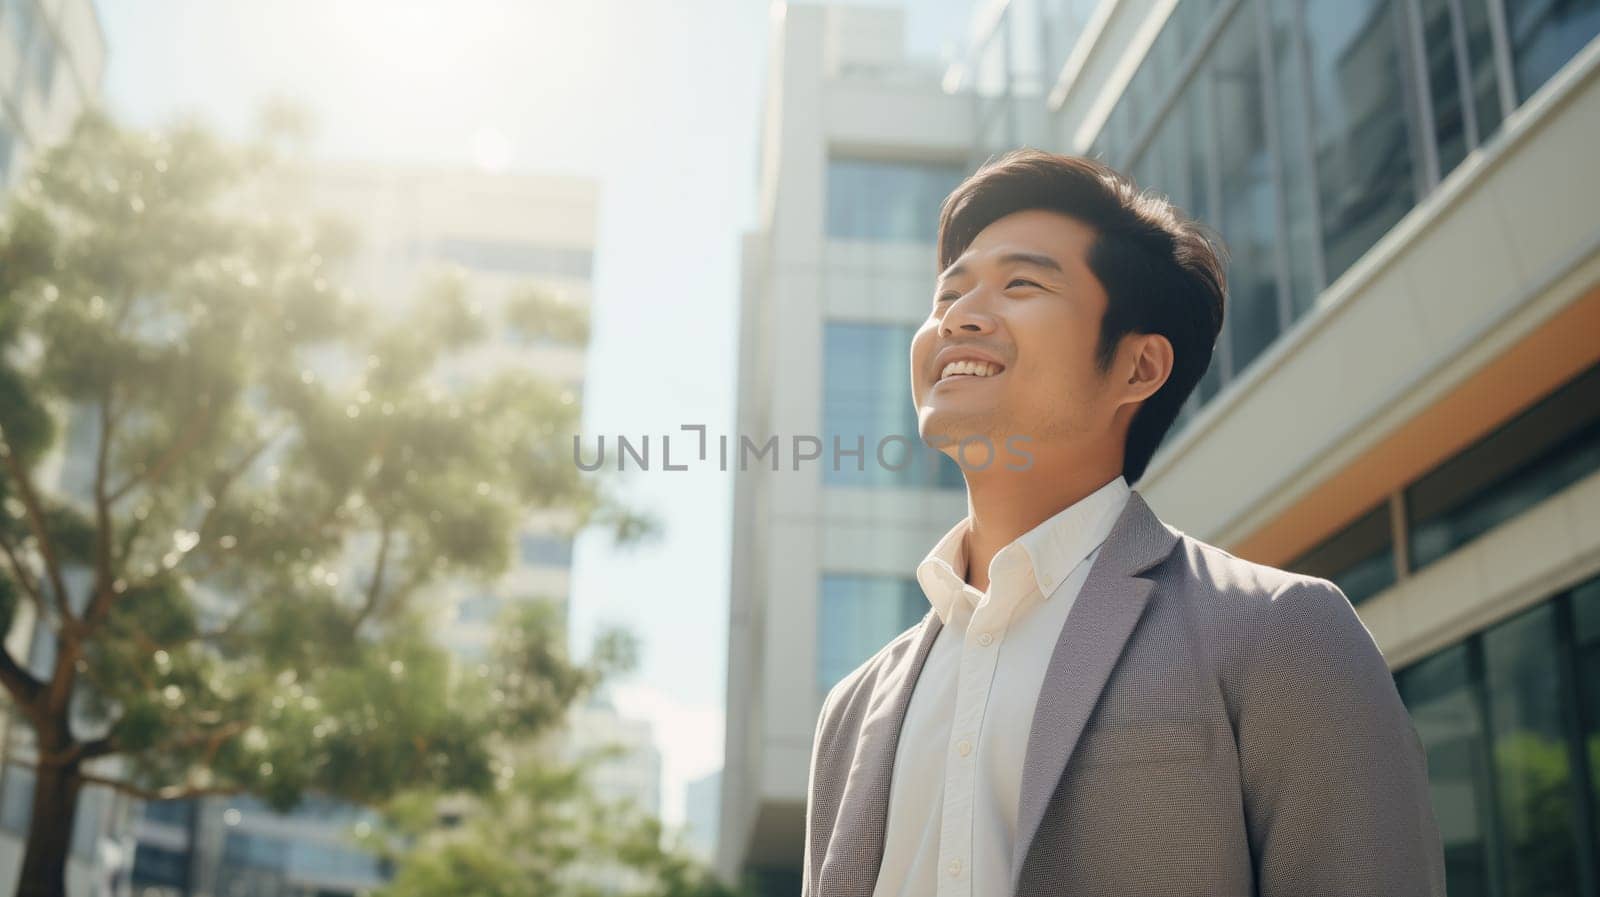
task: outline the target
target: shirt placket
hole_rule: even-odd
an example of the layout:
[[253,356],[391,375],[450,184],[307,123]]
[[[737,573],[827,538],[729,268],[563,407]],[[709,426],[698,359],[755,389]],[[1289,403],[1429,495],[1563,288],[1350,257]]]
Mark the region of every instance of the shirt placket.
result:
[[955,707],[945,766],[945,792],[940,834],[940,867],[938,897],[972,897],[972,853],[978,742],[1003,634],[1003,610],[992,600],[972,613],[964,634]]

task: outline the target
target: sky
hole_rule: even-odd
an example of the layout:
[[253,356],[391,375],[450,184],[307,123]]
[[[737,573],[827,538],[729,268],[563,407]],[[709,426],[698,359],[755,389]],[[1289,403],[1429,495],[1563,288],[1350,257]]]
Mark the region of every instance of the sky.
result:
[[[483,166],[514,172],[591,176],[601,183],[592,329],[583,426],[585,437],[676,433],[684,424],[704,424],[709,434],[733,433],[740,235],[754,223],[759,116],[770,11],[765,0],[436,0],[96,0],[109,47],[105,95],[110,109],[130,125],[155,126],[196,114],[233,137],[251,134],[262,101],[278,96],[295,100],[315,117],[311,154],[327,159]],[[599,532],[580,536],[574,555],[571,632],[574,653],[583,657],[600,627],[618,625],[633,630],[643,642],[639,672],[614,682],[609,692],[620,713],[650,720],[663,755],[663,819],[682,822],[684,784],[722,766],[732,477],[710,465],[691,465],[687,472],[634,472],[621,478],[630,504],[662,520],[663,536],[649,544],[618,548]],[[908,44],[936,56],[959,31],[967,0],[924,0],[911,6]]]

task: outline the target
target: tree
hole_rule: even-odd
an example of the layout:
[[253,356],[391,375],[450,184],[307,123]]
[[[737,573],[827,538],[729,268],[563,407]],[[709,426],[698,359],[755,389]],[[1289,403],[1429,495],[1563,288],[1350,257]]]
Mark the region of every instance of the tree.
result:
[[[570,762],[557,759],[556,752],[546,745],[528,753],[506,772],[496,788],[480,793],[468,808],[449,801],[450,813],[441,812],[441,796],[436,791],[420,790],[399,794],[385,809],[386,827],[358,834],[358,841],[394,863],[395,877],[373,897],[728,897],[754,894],[747,881],[737,890],[725,886],[687,852],[679,836],[664,846],[665,829],[660,820],[627,801],[609,801],[597,797],[589,779],[595,767],[623,751],[611,744],[587,752]],[[621,886],[596,875],[620,870],[634,873],[638,886]],[[513,616],[507,632],[522,629]]]
[[285,171],[266,147],[231,148],[192,124],[144,134],[89,113],[63,144],[45,153],[8,203],[0,230],[0,577],[0,632],[25,612],[46,628],[54,655],[23,660],[0,648],[0,683],[34,744],[36,788],[18,895],[59,897],[79,791],[93,783],[152,800],[249,791],[284,809],[310,789],[353,801],[378,802],[403,784],[484,790],[498,779],[494,740],[558,723],[567,705],[632,654],[624,632],[603,633],[590,666],[573,664],[550,628],[524,616],[523,653],[462,677],[430,636],[438,612],[428,589],[448,577],[492,579],[508,566],[512,532],[534,508],[574,508],[581,523],[613,523],[623,539],[653,533],[654,522],[631,513],[567,459],[578,410],[556,387],[525,371],[501,371],[448,388],[443,376],[495,332],[459,277],[432,281],[411,304],[363,302],[336,283],[353,241],[347,228],[267,213]]

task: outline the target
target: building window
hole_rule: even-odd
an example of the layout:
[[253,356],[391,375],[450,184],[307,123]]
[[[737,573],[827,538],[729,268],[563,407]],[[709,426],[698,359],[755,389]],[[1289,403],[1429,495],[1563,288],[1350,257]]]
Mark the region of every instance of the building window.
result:
[[40,30],[31,54],[31,72],[32,82],[31,87],[41,104],[48,104],[54,82],[55,66],[57,56],[55,42],[52,34],[48,28]]
[[9,181],[9,176],[13,154],[14,138],[10,123],[4,113],[0,110],[0,193],[3,193],[6,185]]
[[1581,374],[1509,422],[1425,475],[1405,491],[1409,519],[1411,568],[1420,569],[1600,469],[1600,365]]
[[147,801],[142,804],[142,818],[155,822],[187,829],[192,823],[195,807],[194,800],[164,800],[162,801]]
[[1516,82],[1516,95],[1519,102],[1526,100],[1593,39],[1600,31],[1600,0],[1504,0]]
[[1596,710],[1600,710],[1600,580],[1593,580],[1396,672],[1396,682],[1427,752],[1432,798],[1443,841],[1450,894],[1580,894],[1585,869],[1594,870],[1600,858],[1592,827],[1598,802],[1595,777],[1600,750]]
[[462,599],[457,606],[457,622],[465,624],[484,624],[492,622],[497,618],[504,603],[498,597],[490,593],[478,593]]
[[1465,894],[1483,894],[1488,871],[1486,862],[1489,764],[1485,726],[1474,685],[1473,660],[1467,644],[1458,644],[1405,669],[1396,680],[1426,750],[1431,796],[1442,841],[1450,893],[1456,897]]
[[1386,500],[1336,534],[1288,565],[1294,571],[1327,579],[1338,585],[1352,603],[1360,603],[1394,584],[1397,579],[1389,505]]
[[1255,4],[1245,2],[1228,23],[1204,72],[1205,83],[1210,91],[1221,189],[1219,213],[1222,235],[1229,249],[1229,308],[1226,317],[1231,339],[1231,374],[1237,375],[1272,342],[1287,323],[1280,314],[1276,254],[1279,237],[1276,212],[1278,200],[1267,141],[1265,82],[1261,69]]
[[187,851],[173,850],[159,847],[146,843],[137,843],[131,875],[131,880],[136,893],[144,893],[143,888],[157,889],[154,893],[162,893],[162,889],[172,889],[179,893],[189,893],[189,855]]
[[287,869],[288,843],[285,839],[231,830],[226,833],[223,848],[223,863],[224,867],[249,868],[282,871]]
[[34,0],[0,0],[0,37],[10,36],[13,50],[18,60],[24,59],[38,22]]
[[1564,714],[1571,709],[1564,706],[1554,606],[1546,603],[1488,630],[1482,635],[1489,728],[1508,894],[1574,893],[1578,890],[1576,795],[1573,785],[1575,760]]
[[1301,4],[1309,91],[1323,248],[1329,281],[1336,279],[1398,222],[1417,200],[1412,138],[1404,99],[1408,94],[1401,40],[1400,4],[1377,0],[1277,0]]
[[867,575],[824,574],[821,579],[817,641],[818,660],[816,683],[820,694],[824,694],[887,643],[922,619],[931,607],[917,580],[900,577]]
[[535,566],[551,566],[570,567],[572,562],[573,540],[563,535],[543,533],[524,533],[519,535],[519,555],[523,564]]
[[940,208],[945,198],[964,177],[965,169],[958,165],[835,158],[828,162],[826,232],[829,237],[850,240],[932,243],[936,236]]
[[436,240],[411,243],[407,253],[412,260],[433,259],[451,262],[472,270],[491,273],[532,276],[550,276],[585,280],[590,278],[593,264],[593,253],[589,250],[545,246],[524,242],[458,238],[444,238]]
[[32,805],[35,783],[35,774],[31,768],[8,762],[0,774],[0,827],[15,833],[25,841],[30,829]]
[[[843,322],[826,323],[824,335],[823,429],[820,462],[825,485],[859,487],[962,488],[965,482],[958,464],[921,441],[917,412],[911,395],[907,360],[914,328],[909,326]],[[969,456],[973,464],[983,464],[982,446],[973,445]],[[996,463],[1007,463],[1006,446],[998,445]],[[835,466],[835,439],[841,452]],[[843,454],[861,449],[860,456]],[[881,443],[883,460],[878,457]]]

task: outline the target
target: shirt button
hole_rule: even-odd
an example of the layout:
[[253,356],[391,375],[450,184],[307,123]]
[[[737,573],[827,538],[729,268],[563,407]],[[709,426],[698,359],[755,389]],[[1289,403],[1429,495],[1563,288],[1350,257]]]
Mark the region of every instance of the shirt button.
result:
[[953,877],[958,877],[960,874],[962,865],[960,859],[953,859],[948,866],[949,874]]
[[957,747],[959,752],[962,756],[966,756],[971,753],[972,747],[969,741],[965,740],[959,742]]
[[989,633],[986,632],[979,635],[978,640],[979,644],[986,647],[992,643],[994,637]]

